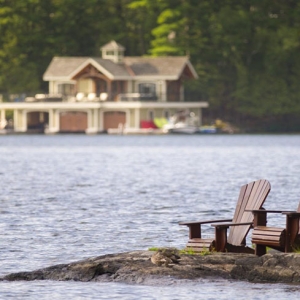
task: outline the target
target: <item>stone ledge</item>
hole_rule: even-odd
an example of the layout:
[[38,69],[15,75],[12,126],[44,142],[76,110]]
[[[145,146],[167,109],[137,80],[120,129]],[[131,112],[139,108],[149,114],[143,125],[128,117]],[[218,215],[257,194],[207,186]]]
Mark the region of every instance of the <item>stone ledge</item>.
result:
[[134,284],[145,284],[152,280],[159,284],[165,282],[158,280],[164,278],[189,279],[189,280],[212,277],[219,278],[241,280],[245,280],[253,282],[289,283],[300,284],[300,254],[292,253],[285,254],[281,253],[267,254],[261,257],[250,254],[222,253],[215,253],[203,256],[201,255],[191,255],[185,254],[181,255],[177,264],[173,264],[169,266],[160,266],[151,262],[151,258],[155,252],[147,251],[134,251],[125,253],[105,255],[91,258],[68,264],[61,264],[29,272],[12,273],[0,278],[0,280],[15,281],[24,280],[28,281],[35,280],[50,280],[63,281],[70,280],[86,282],[88,281],[107,282],[120,282]]

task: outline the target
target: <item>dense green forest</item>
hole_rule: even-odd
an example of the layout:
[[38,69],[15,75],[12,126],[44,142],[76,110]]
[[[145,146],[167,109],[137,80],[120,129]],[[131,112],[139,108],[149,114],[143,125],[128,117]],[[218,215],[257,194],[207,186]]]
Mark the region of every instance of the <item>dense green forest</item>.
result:
[[0,93],[16,93],[48,90],[42,79],[42,75],[53,56],[100,56],[99,48],[111,40],[115,40],[126,47],[126,56],[143,55],[159,56],[168,55],[189,55],[192,62],[199,76],[198,80],[185,87],[193,95],[192,99],[209,101],[210,107],[206,113],[208,118],[220,118],[253,130],[284,131],[300,131],[300,1],[296,0],[84,0],[0,0]]

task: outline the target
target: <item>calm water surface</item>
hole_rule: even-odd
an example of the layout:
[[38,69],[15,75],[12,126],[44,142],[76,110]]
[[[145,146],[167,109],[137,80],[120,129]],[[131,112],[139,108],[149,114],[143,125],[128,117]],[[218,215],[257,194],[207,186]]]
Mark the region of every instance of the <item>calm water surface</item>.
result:
[[[0,199],[0,255],[1,261],[0,276],[13,272],[28,271],[60,263],[65,263],[103,254],[145,249],[155,246],[172,246],[183,248],[187,239],[187,228],[177,225],[179,221],[209,218],[231,218],[241,185],[263,177],[271,182],[272,190],[265,204],[265,208],[295,210],[300,199],[299,171],[300,167],[300,135],[232,135],[158,136],[60,135],[54,136],[28,135],[24,136],[0,136],[0,152],[2,193]],[[37,281],[33,282],[0,282],[0,298],[23,299],[182,299],[230,299],[234,298],[257,299],[295,299],[300,297],[300,287],[288,285],[267,285],[221,280],[209,280],[187,281],[168,279],[163,286],[90,283]],[[270,224],[283,225],[285,220],[279,216],[271,215]],[[208,225],[205,231],[208,236],[213,233],[212,228]]]

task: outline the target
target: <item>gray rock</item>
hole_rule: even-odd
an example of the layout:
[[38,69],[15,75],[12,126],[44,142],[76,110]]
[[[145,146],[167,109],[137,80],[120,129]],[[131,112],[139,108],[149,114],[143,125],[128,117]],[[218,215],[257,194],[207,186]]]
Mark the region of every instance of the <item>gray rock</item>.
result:
[[[9,274],[1,278],[0,280],[14,281],[21,280],[54,280],[61,281],[70,280],[86,282],[88,281],[107,282],[121,282],[133,284],[146,284],[165,285],[168,280],[188,279],[189,280],[213,277],[241,280],[246,280],[256,282],[272,282],[293,283],[300,284],[300,254],[292,253],[287,254],[281,253],[273,253],[258,257],[252,254],[222,253],[213,253],[208,255],[192,254],[194,255],[184,254],[169,254],[168,252],[135,251],[126,253],[105,255],[67,264],[61,264],[30,272],[22,272]],[[169,263],[160,263],[153,259],[158,252]]]

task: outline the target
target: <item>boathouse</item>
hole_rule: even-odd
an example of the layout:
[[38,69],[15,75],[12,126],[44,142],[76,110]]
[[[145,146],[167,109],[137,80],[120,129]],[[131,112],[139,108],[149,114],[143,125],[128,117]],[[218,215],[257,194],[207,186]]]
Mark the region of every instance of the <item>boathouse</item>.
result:
[[200,127],[201,123],[202,109],[208,106],[208,102],[190,101],[186,97],[183,83],[187,80],[193,80],[198,77],[187,56],[157,57],[128,57],[124,56],[125,47],[112,40],[101,48],[102,57],[54,57],[43,75],[43,80],[49,83],[49,94],[38,94],[33,97],[28,97],[22,102],[12,102],[0,103],[1,119],[5,118],[5,110],[13,110],[13,117],[14,132],[26,132],[31,129],[38,128],[45,129],[47,133],[70,132],[78,132],[95,133],[125,128],[130,131],[137,131],[149,128],[155,128],[154,118],[167,118],[179,111],[189,111],[195,115]]

